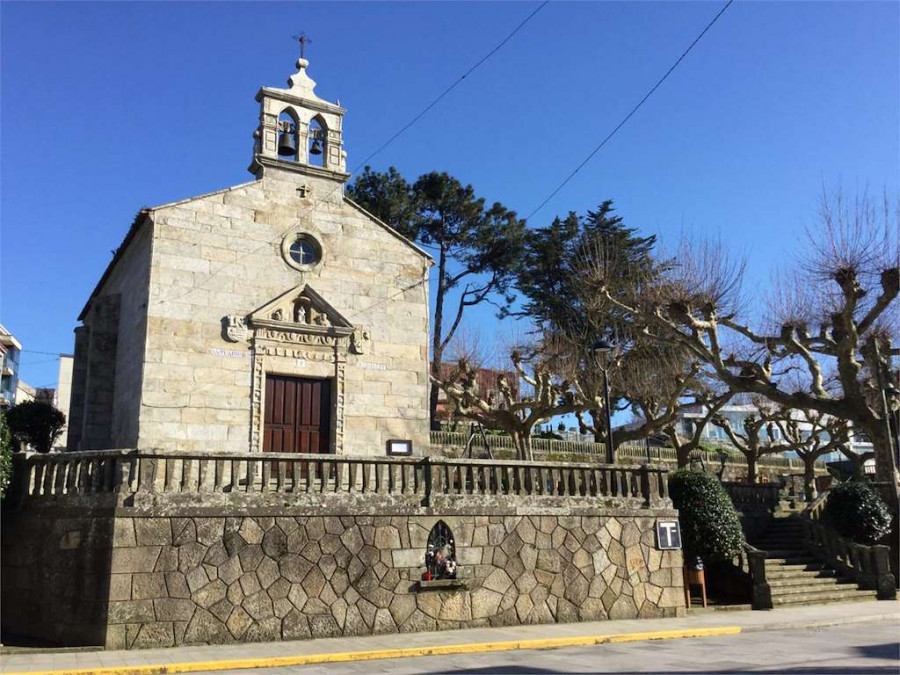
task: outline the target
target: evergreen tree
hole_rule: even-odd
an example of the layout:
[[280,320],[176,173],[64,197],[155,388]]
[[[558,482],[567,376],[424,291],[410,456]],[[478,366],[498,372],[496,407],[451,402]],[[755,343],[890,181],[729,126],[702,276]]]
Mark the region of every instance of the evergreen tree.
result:
[[591,260],[600,256],[607,256],[613,262],[622,282],[645,273],[651,266],[651,255],[656,242],[656,236],[644,237],[637,236],[636,229],[625,226],[622,217],[616,214],[611,200],[604,200],[595,211],[589,211],[582,217],[571,211],[563,220],[558,217],[548,226],[529,230],[522,265],[517,272],[515,286],[526,299],[514,315],[530,317],[541,330],[563,331],[571,336],[582,335],[587,339],[613,338],[618,323],[615,311],[610,307],[606,321],[608,328],[604,335],[588,336],[597,323],[596,310],[586,307],[584,291],[580,284],[581,268],[589,264],[603,264],[602,260]]
[[[520,266],[525,234],[524,223],[510,210],[498,202],[487,208],[484,199],[477,197],[471,185],[464,185],[446,173],[433,172],[423,175],[411,186],[393,167],[381,174],[367,167],[358,179],[347,188],[350,198],[409,238],[435,249],[438,279],[432,325],[431,373],[433,381],[440,378],[444,352],[458,329],[466,308],[489,301],[505,308],[513,299],[509,292],[515,272]],[[430,399],[430,416],[434,428],[439,388],[432,385]],[[452,291],[459,291],[455,303],[445,321],[445,306],[449,305],[448,294]]]

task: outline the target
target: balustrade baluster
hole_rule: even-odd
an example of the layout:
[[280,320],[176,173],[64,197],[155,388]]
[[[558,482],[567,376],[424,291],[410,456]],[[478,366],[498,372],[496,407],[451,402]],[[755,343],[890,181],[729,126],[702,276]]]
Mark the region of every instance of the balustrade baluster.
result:
[[216,459],[211,459],[205,461],[201,460],[201,469],[203,476],[198,485],[198,489],[203,492],[224,492],[224,471],[225,465],[224,460]]
[[42,478],[42,494],[47,495],[53,494],[53,485],[55,477],[55,462],[47,456],[44,460],[44,474]]
[[404,463],[397,466],[399,478],[399,488],[398,492],[402,495],[408,494],[408,479],[407,470],[408,466]]
[[232,474],[228,477],[230,481],[228,490],[231,492],[237,492],[239,480],[240,469],[241,463],[233,459],[228,463]]
[[362,482],[361,489],[362,493],[366,493],[371,491],[370,480],[372,469],[372,465],[367,461],[363,461],[361,465]]
[[299,462],[300,466],[305,465],[305,493],[312,493],[314,488],[314,483],[316,476],[316,466],[312,460],[307,460],[304,462]]
[[101,489],[103,460],[100,458],[94,458],[92,461],[92,465],[90,489],[91,493],[98,493]]
[[122,456],[117,463],[117,467],[114,490],[117,492],[130,492],[131,482],[134,471],[134,458],[130,456]]
[[174,484],[175,460],[168,458],[161,458],[160,461],[163,465],[164,487],[163,491],[168,492],[174,491]]
[[[82,459],[81,468],[79,479],[79,492],[86,494],[90,493],[91,488],[93,464],[93,460],[89,458]],[[43,474],[41,470],[41,478]]]
[[264,493],[270,491],[271,471],[271,461],[265,460],[261,460],[261,473],[260,492]]
[[287,473],[286,462],[282,460],[278,460],[276,464],[277,473],[276,480],[276,491],[280,493],[286,491],[285,485]]
[[100,488],[102,492],[112,492],[114,484],[115,468],[117,461],[117,457],[108,457],[103,459],[103,471],[101,477],[101,484]]
[[253,486],[255,479],[257,467],[257,463],[255,459],[248,459],[246,462],[246,479],[245,492],[249,492],[254,491]]
[[[200,457],[190,460],[185,460],[185,484],[190,492],[207,493],[213,490],[216,479],[216,464],[215,460],[205,457]],[[186,479],[190,477],[190,482]]]
[[68,462],[69,465],[66,477],[65,488],[65,492],[68,494],[77,492],[77,484],[80,462],[80,460],[75,459]]
[[192,487],[194,463],[194,459],[181,459],[181,476],[177,482],[178,492],[193,492]]
[[345,465],[341,462],[335,461],[333,464],[334,486],[334,492],[336,493],[343,490],[344,478],[344,471]]
[[54,479],[53,492],[59,495],[64,494],[65,481],[68,465],[68,461],[65,459],[60,459],[57,463]]
[[352,461],[348,463],[348,478],[347,493],[353,493],[357,491],[358,462]]

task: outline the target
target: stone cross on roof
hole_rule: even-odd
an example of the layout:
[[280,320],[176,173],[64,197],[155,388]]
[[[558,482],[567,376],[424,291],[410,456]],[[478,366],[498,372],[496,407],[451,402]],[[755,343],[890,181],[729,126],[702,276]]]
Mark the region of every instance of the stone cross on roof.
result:
[[298,41],[300,45],[300,58],[305,60],[305,48],[307,44],[311,44],[312,40],[304,33],[306,32],[302,32],[298,35],[293,36],[293,39]]

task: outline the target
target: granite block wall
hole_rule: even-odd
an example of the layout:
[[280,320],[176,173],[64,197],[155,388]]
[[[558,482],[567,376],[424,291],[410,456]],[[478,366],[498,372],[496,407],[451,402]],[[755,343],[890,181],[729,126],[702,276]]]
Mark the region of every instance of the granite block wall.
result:
[[[66,644],[103,644],[111,649],[295,639],[491,626],[648,617],[674,616],[684,611],[680,551],[658,551],[654,543],[655,518],[673,516],[673,511],[583,510],[578,516],[546,512],[529,515],[414,514],[398,515],[294,515],[287,513],[228,517],[212,515],[149,515],[125,507],[104,515],[33,513],[27,518],[3,519],[3,630]],[[456,539],[460,583],[457,588],[430,590],[420,585],[428,534],[439,518],[449,525]]]

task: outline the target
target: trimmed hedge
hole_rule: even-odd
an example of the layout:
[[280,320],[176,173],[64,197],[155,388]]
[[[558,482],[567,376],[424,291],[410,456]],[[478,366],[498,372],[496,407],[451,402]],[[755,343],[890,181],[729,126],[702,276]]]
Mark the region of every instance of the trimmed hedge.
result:
[[728,560],[741,551],[744,537],[738,514],[723,486],[714,474],[681,470],[670,475],[669,490],[674,506],[679,510],[683,545],[686,563],[698,556],[705,562]]
[[824,520],[842,536],[860,544],[875,544],[889,533],[893,516],[888,507],[877,493],[865,482],[851,480],[837,485],[830,490],[824,511]]
[[0,498],[4,497],[9,483],[12,472],[12,464],[13,444],[11,436],[6,423],[5,413],[0,413]]

